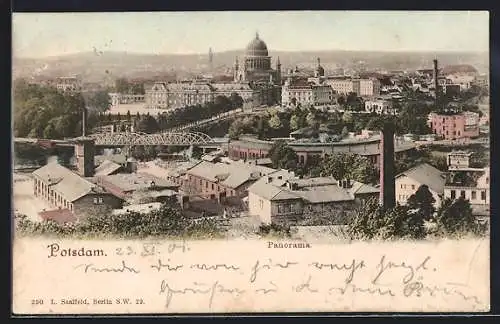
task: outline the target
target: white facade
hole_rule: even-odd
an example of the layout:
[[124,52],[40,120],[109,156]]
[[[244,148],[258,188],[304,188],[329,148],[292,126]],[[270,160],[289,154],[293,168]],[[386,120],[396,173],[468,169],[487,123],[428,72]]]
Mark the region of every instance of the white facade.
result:
[[355,85],[352,79],[330,79],[325,81],[325,83],[331,87],[335,92],[339,94],[348,95],[349,93],[356,92]]
[[331,104],[334,98],[333,91],[331,87],[327,85],[313,85],[309,84],[299,85],[294,85],[287,81],[282,89],[281,98],[283,106],[288,106],[293,104],[293,98],[295,98],[296,104],[299,104],[303,106],[314,105],[324,105]]
[[77,77],[60,77],[56,79],[55,87],[60,91],[67,92],[76,92],[81,90],[82,89],[82,85],[81,80]]
[[324,82],[333,88],[335,92],[340,94],[347,95],[354,92],[359,96],[364,97],[369,97],[376,96],[380,95],[381,87],[380,81],[374,78],[366,79],[338,78],[340,79],[329,79]]
[[[401,205],[406,205],[407,201],[411,195],[413,195],[423,183],[421,183],[410,177],[404,175],[396,178],[395,183],[396,202]],[[434,192],[429,186],[429,190],[432,194],[435,200],[435,204],[434,205],[436,208],[440,206],[443,193]]]
[[456,74],[451,74],[446,77],[449,81],[450,80],[452,84],[455,84],[460,85],[461,90],[465,90],[469,89],[474,82],[476,78],[475,74],[469,73],[454,73]]
[[484,169],[484,174],[476,180],[476,186],[472,187],[458,186],[444,186],[444,198],[458,199],[461,195],[473,205],[490,205],[490,167]]
[[360,79],[359,82],[359,92],[357,92],[358,96],[364,97],[368,97],[380,95],[380,81],[376,79]]
[[389,101],[384,99],[376,98],[378,99],[374,99],[365,101],[365,111],[369,113],[373,112],[379,114],[389,114],[398,113],[394,111],[392,109],[392,103]]

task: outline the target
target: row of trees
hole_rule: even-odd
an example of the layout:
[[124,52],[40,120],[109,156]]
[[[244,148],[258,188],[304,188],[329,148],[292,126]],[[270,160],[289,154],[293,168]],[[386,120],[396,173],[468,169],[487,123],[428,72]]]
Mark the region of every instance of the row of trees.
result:
[[211,118],[223,113],[242,107],[243,103],[243,99],[237,93],[233,93],[230,97],[222,96],[217,96],[214,101],[203,104],[193,105],[180,108],[168,113],[164,113],[160,114],[155,117],[148,113],[142,114],[137,113],[133,117],[129,111],[123,116],[119,114],[116,115],[106,114],[100,116],[101,124],[108,124],[117,121],[125,120],[134,125],[137,132],[153,133],[196,122],[200,120]]

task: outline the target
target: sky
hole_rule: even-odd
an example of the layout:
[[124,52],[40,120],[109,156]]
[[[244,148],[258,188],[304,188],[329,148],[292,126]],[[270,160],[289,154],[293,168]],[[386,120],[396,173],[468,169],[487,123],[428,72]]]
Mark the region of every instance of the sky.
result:
[[151,12],[101,13],[14,13],[12,20],[13,56],[36,58],[97,50],[102,51],[126,51],[132,53],[173,54],[190,53],[207,53],[210,47],[216,52],[243,49],[257,32],[266,43],[270,51],[338,50],[385,51],[489,51],[489,15],[487,11],[390,11],[277,11],[227,12]]

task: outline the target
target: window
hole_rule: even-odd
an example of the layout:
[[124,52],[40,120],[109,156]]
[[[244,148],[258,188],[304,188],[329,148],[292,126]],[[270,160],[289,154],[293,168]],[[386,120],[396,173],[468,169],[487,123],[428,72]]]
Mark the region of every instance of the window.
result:
[[465,191],[463,190],[461,190],[460,195],[462,198],[465,198]]
[[411,186],[413,191],[415,189],[415,185],[412,184]]
[[485,202],[486,198],[486,191],[481,191],[481,200],[484,200]]
[[451,198],[454,199],[456,198],[456,191],[455,190],[451,190]]
[[211,186],[212,190],[214,190],[214,186],[213,182]]
[[101,197],[99,197],[98,200],[101,205],[103,202],[103,198]]
[[93,198],[93,202],[94,204],[98,204],[98,200],[95,196],[95,198]]
[[205,183],[205,187],[208,188],[208,182],[206,181]]
[[263,201],[261,198],[259,201],[260,209],[263,209]]
[[472,191],[471,194],[471,199],[473,200],[477,199],[477,196],[476,191]]

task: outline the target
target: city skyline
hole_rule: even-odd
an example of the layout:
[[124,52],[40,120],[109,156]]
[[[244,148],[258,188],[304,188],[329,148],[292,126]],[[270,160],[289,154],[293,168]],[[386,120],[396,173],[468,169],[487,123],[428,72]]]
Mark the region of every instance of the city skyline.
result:
[[207,54],[210,47],[214,53],[244,49],[256,32],[268,45],[270,51],[321,51],[326,50],[423,52],[430,51],[442,51],[485,52],[489,50],[489,28],[488,11],[407,12],[397,11],[390,12],[376,11],[277,11],[273,12],[188,12],[110,13],[13,13],[13,56],[21,58],[39,58],[92,51],[115,52],[125,52],[141,54]]

